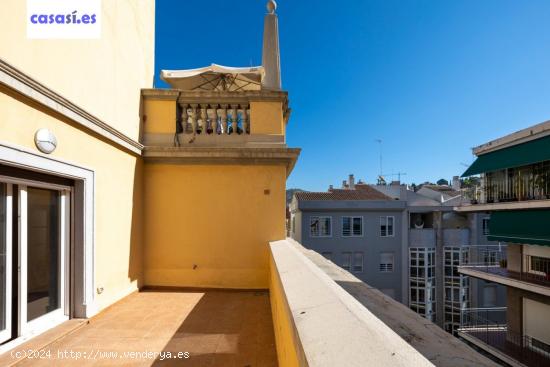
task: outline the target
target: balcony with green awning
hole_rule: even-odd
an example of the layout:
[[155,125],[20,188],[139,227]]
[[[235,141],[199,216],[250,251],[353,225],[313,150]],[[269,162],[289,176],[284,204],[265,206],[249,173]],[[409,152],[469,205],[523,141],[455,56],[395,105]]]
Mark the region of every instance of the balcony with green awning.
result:
[[472,176],[477,174],[484,173],[529,165],[550,160],[550,136],[546,136],[535,140],[490,152],[479,156],[474,162],[462,175],[462,177]]
[[516,210],[514,211],[497,211],[492,213],[489,225],[489,233],[488,240],[493,241],[550,246],[550,210]]

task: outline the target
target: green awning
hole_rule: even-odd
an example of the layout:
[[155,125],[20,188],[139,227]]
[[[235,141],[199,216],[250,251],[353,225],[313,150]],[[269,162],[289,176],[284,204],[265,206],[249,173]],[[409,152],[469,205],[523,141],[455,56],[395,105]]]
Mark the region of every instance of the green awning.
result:
[[462,177],[471,176],[477,174],[499,170],[537,163],[543,161],[550,160],[550,136],[546,136],[532,141],[480,155],[468,169],[462,175]]
[[488,239],[491,241],[532,244],[550,246],[550,209],[548,210],[501,211],[492,212],[489,224],[489,234]]

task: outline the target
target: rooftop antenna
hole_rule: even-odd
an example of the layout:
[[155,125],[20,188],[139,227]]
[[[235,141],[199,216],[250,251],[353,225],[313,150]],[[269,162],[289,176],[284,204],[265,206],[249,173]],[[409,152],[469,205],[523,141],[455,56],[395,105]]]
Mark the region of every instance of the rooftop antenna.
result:
[[408,174],[404,172],[398,172],[396,173],[384,174],[380,176],[388,176],[393,177],[397,176],[398,177],[398,181],[401,181],[401,176],[404,176]]
[[379,176],[383,176],[382,172],[382,139],[375,139],[375,142],[379,143]]

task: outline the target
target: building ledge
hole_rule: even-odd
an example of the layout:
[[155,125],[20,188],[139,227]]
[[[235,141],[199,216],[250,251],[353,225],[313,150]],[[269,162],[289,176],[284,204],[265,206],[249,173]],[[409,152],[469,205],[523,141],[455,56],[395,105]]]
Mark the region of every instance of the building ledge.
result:
[[481,279],[511,287],[525,290],[530,292],[548,296],[550,296],[550,287],[513,278],[493,272],[486,271],[487,267],[483,266],[479,267],[471,266],[460,266],[458,269],[459,273]]
[[182,101],[195,101],[198,103],[207,103],[210,101],[214,101],[218,102],[222,100],[227,103],[233,101],[237,102],[245,98],[250,101],[278,101],[286,103],[288,99],[288,93],[284,91],[261,90],[255,91],[217,91],[195,90],[164,89],[158,88],[145,88],[141,90],[142,96],[146,99]]
[[316,252],[300,246],[300,250],[325,273],[341,287],[358,301],[369,311],[436,366],[445,367],[490,366],[497,366],[494,362],[473,350],[467,345],[445,331],[434,323],[426,319],[399,302],[370,286]]
[[550,207],[550,200],[530,200],[528,201],[506,202],[500,203],[496,203],[474,204],[458,206],[453,209],[459,212],[481,212],[490,211],[513,210],[542,209]]
[[[277,274],[291,319],[291,327],[298,344],[295,349],[302,353],[299,365],[316,366],[424,366],[433,365],[449,367],[484,366],[497,366],[494,362],[479,354],[457,339],[403,305],[364,283],[315,252],[307,250],[292,239],[270,243],[272,259],[275,269],[271,270]],[[271,298],[278,297],[272,289]]]
[[239,165],[285,165],[287,168],[287,175],[290,174],[302,149],[296,148],[269,148],[227,147],[170,147],[148,146],[144,148],[142,155],[146,162],[150,163],[193,164],[216,164]]

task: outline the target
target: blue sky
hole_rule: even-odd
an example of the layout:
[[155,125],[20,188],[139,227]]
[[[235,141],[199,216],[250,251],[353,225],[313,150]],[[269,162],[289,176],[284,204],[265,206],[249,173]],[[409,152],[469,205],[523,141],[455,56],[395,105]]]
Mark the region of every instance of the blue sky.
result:
[[[286,186],[310,190],[325,190],[329,184],[339,184],[350,173],[369,182],[374,182],[379,172],[379,146],[375,139],[382,139],[383,173],[407,172],[401,181],[418,183],[451,177],[464,171],[463,163],[472,163],[471,147],[550,118],[550,1],[465,0],[457,1],[401,0],[296,1],[280,0],[278,4],[283,88],[289,92],[292,113],[287,132],[287,145],[302,148],[302,154]],[[231,66],[260,65],[265,0],[189,0],[181,1],[157,0],[156,18],[156,87],[166,86],[157,78],[161,69],[184,69],[204,66],[214,63]]]

